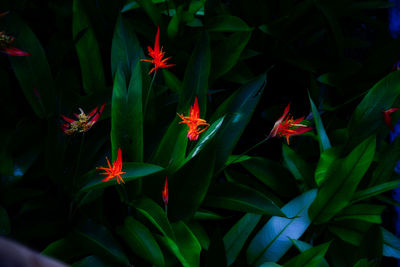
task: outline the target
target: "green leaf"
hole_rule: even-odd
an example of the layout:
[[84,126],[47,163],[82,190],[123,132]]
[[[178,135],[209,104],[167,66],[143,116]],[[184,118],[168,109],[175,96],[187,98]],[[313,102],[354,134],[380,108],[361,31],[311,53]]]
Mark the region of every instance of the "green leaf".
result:
[[151,19],[153,23],[155,26],[159,26],[162,25],[161,15],[160,11],[157,7],[152,1],[144,0],[137,0],[137,1]]
[[117,232],[125,241],[131,249],[133,253],[145,259],[149,262],[157,266],[164,266],[164,258],[163,254],[154,238],[152,234],[148,229],[148,228],[132,217],[127,217],[125,220],[124,225],[118,228],[117,227]]
[[[291,239],[292,242],[301,253],[305,252],[307,250],[312,248],[312,244],[311,246],[310,244],[299,240]],[[329,265],[327,261],[323,258],[319,264],[316,266],[321,267],[329,267]]]
[[361,220],[364,221],[378,224],[382,223],[381,214],[385,208],[386,207],[381,205],[365,204],[354,204],[356,205],[352,205],[345,208],[336,216],[334,220],[337,221],[349,219]]
[[239,59],[251,36],[252,31],[247,31],[243,32],[239,32],[231,34],[228,38],[220,41],[218,45],[215,46],[212,51],[212,69],[211,73],[212,79],[210,80],[214,80],[225,74],[235,66]]
[[[130,181],[145,177],[146,176],[157,173],[163,170],[163,168],[159,166],[151,164],[145,163],[141,163],[127,162],[123,164],[122,171],[127,173],[121,175],[121,176],[126,184]],[[82,188],[81,187],[80,193],[86,192],[92,190],[103,188],[115,185],[117,184],[116,178],[106,182],[103,182],[104,176],[99,173],[102,171],[94,170],[86,174],[84,180],[89,180],[91,181]]]
[[0,235],[7,235],[9,234],[11,229],[10,225],[10,221],[6,210],[2,207],[0,205]]
[[284,143],[282,146],[282,151],[284,162],[285,165],[295,178],[296,180],[300,180],[304,182],[311,188],[314,186],[313,172],[311,166],[304,159],[288,146]]
[[198,154],[184,165],[175,173],[169,176],[169,199],[168,212],[169,218],[173,221],[190,218],[194,215],[206,195],[209,186],[214,173],[215,153],[211,153],[214,147],[212,141]]
[[216,213],[204,210],[197,210],[194,216],[195,221],[196,220],[220,220],[225,218]]
[[119,262],[123,264],[129,264],[129,261],[125,254],[121,251],[123,251],[106,227],[102,225],[96,224],[90,221],[87,221],[80,225],[78,229],[77,233],[86,239],[89,244],[95,248],[101,253],[113,258]]
[[63,238],[55,241],[49,244],[41,253],[41,254],[61,260],[66,262],[70,262],[75,259],[79,258],[88,254],[88,247],[84,247],[85,243],[82,239],[87,240],[86,238],[74,232]]
[[234,183],[228,182],[223,182],[215,185],[211,187],[204,202],[205,206],[215,207],[224,209],[235,210],[260,214],[275,215],[282,216],[286,216],[279,208],[275,203],[261,193],[249,187],[242,185]]
[[169,237],[175,239],[174,233],[166,215],[164,210],[157,204],[152,200],[148,198],[143,197],[136,201],[131,205],[134,207],[145,217],[164,235]]
[[374,85],[356,108],[352,116],[348,125],[350,140],[349,139],[348,147],[352,148],[366,138],[377,131],[379,128],[387,129],[383,119],[382,111],[386,110],[399,103],[398,98],[400,94],[400,72],[396,71],[391,73]]
[[363,239],[363,232],[353,229],[353,227],[338,226],[334,225],[329,225],[331,226],[328,226],[329,231],[333,233],[338,236],[338,237],[344,241],[353,245],[354,246],[358,247],[360,246]]
[[184,222],[181,221],[176,223],[172,224],[173,230],[174,230],[177,242],[176,242],[183,256],[186,260],[189,265],[195,267],[200,265],[200,258],[201,246],[199,242],[196,237]]
[[330,242],[317,246],[309,249],[303,252],[299,255],[286,262],[283,267],[291,267],[298,266],[311,267],[318,266],[323,259],[329,247],[330,243]]
[[396,138],[393,143],[384,148],[380,154],[381,155],[376,168],[373,173],[371,180],[369,184],[370,186],[374,186],[380,184],[388,182],[390,179],[397,163],[400,159],[400,138]]
[[166,69],[162,69],[162,73],[164,78],[164,81],[168,88],[175,92],[179,94],[181,94],[183,85],[182,86],[182,82],[171,72]]
[[18,37],[12,45],[32,55],[20,57],[14,56],[9,56],[13,71],[26,98],[36,115],[41,118],[47,118],[55,114],[56,106],[56,92],[50,68],[46,58],[45,52],[38,39],[25,22],[15,15],[10,14],[3,18],[2,18],[8,31],[18,33]]
[[223,124],[214,139],[214,148],[216,152],[216,170],[220,171],[226,163],[240,137],[248,123],[259,101],[266,83],[266,75],[264,74],[256,78],[243,86],[229,97],[217,110],[212,116],[211,121],[226,115]]
[[142,89],[141,70],[139,61],[136,61],[136,63],[133,67],[128,90],[126,90],[126,77],[120,69],[118,69],[115,78],[112,99],[111,124],[111,139],[113,156],[114,160],[119,147],[123,152],[123,160],[141,162],[143,159],[143,122],[142,99]]
[[283,266],[276,263],[272,262],[266,262],[258,266],[261,267],[281,267]]
[[211,125],[201,136],[199,140],[196,144],[195,146],[190,152],[186,158],[185,161],[186,162],[196,156],[211,140],[216,134],[220,128],[223,122],[225,117],[222,117],[217,120],[213,123]]
[[219,15],[221,16],[217,16],[210,18],[206,26],[207,30],[210,32],[247,32],[252,31],[252,28],[247,25],[243,20],[238,17],[229,15]]
[[390,232],[385,229],[386,228],[381,227],[383,237],[384,241],[383,250],[383,256],[389,257],[393,257],[399,259],[400,259],[400,239]]
[[196,237],[200,244],[202,248],[203,249],[208,250],[211,242],[207,232],[200,222],[198,222],[194,220],[191,220],[187,225]]
[[204,118],[204,114],[206,114],[206,95],[208,88],[208,83],[211,63],[210,44],[208,33],[204,31],[201,35],[200,39],[197,44],[192,53],[187,66],[186,67],[183,83],[183,88],[182,93],[179,98],[178,113],[186,113],[187,110],[189,110],[189,106],[193,105],[195,97],[197,96],[199,105],[200,114],[200,118]]
[[250,244],[247,250],[247,262],[252,265],[258,265],[264,262],[269,261],[276,262],[287,252],[292,245],[292,243],[289,238],[296,239],[300,238],[307,229],[311,222],[308,213],[309,207],[314,200],[317,194],[317,190],[313,189],[299,196],[292,200],[282,208],[282,212],[285,213],[288,218],[278,217],[275,216],[270,219],[256,235]]
[[75,40],[75,45],[80,64],[82,76],[83,87],[87,94],[106,90],[104,73],[99,46],[89,19],[80,0],[74,0],[73,5],[73,37]]
[[320,149],[321,153],[325,151],[330,148],[331,148],[331,145],[329,139],[327,135],[320,116],[318,110],[315,105],[310,95],[309,94],[309,98],[313,116],[317,132],[320,145]]
[[[122,14],[118,18],[115,28],[112,42],[111,55],[111,64],[112,76],[114,77],[116,73],[118,68],[120,68],[123,74],[127,77],[128,82],[129,76],[132,72],[132,69],[136,66],[137,62],[141,59],[145,58],[143,51],[139,42],[135,34],[134,28],[130,22]],[[147,75],[147,73],[143,73],[143,75]]]
[[310,208],[309,213],[311,219],[317,224],[327,222],[341,210],[348,205],[359,183],[368,169],[374,156],[376,143],[375,136],[371,136],[354,149],[346,158],[335,160],[330,166],[325,183],[322,186],[319,191],[316,199]]
[[329,168],[330,168],[332,164],[339,156],[341,149],[338,147],[334,147],[322,152],[315,171],[315,176],[314,174],[315,181],[318,186],[322,185],[327,177]]
[[369,262],[368,259],[361,259],[352,267],[371,267],[375,266],[375,263],[373,261]]
[[242,217],[225,235],[223,239],[225,248],[227,261],[227,265],[230,266],[236,259],[243,247],[249,236],[256,226],[261,219],[261,215],[248,213]]
[[157,236],[157,238],[161,244],[163,244],[166,248],[168,250],[177,258],[182,265],[184,267],[191,267],[190,263],[186,259],[182,253],[176,242],[167,236]]
[[282,165],[275,162],[266,158],[258,157],[253,157],[246,161],[241,162],[242,166],[247,170],[259,180],[267,186],[276,192],[283,196],[291,196],[295,195],[298,191],[296,186],[295,181],[290,174]]
[[400,181],[396,180],[397,181],[393,181],[385,183],[372,187],[362,190],[355,192],[355,193],[352,199],[352,202],[355,202],[370,198],[394,189],[400,186]]

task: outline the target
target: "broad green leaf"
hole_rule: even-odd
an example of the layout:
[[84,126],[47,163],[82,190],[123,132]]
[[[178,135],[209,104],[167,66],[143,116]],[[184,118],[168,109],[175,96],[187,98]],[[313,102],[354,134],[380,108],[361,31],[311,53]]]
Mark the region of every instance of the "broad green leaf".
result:
[[[127,77],[127,81],[129,80],[129,76],[139,60],[145,58],[143,51],[139,42],[138,41],[134,31],[134,28],[130,22],[122,14],[118,18],[115,28],[112,42],[111,55],[111,63],[112,77],[114,77],[119,67],[121,69],[123,74]],[[148,75],[144,70],[143,75]]]
[[359,201],[376,196],[399,187],[400,185],[400,181],[396,180],[397,181],[393,181],[385,183],[372,187],[355,192],[354,196],[353,197],[352,202],[356,202]]
[[199,105],[200,114],[200,118],[203,118],[206,113],[206,95],[208,88],[208,83],[210,71],[211,62],[210,47],[210,42],[209,38],[208,33],[204,31],[201,35],[200,39],[197,44],[192,53],[187,66],[186,67],[182,88],[182,93],[179,98],[178,113],[185,113],[189,111],[189,106],[193,105],[195,97],[197,96]]
[[373,261],[369,262],[368,259],[361,259],[352,267],[371,267],[375,266],[375,263]]
[[171,238],[175,239],[173,231],[164,210],[156,203],[152,200],[148,198],[143,197],[136,201],[131,205],[134,207],[159,230],[162,234]]
[[346,227],[339,226],[333,225],[329,225],[331,226],[328,226],[329,231],[333,233],[338,236],[342,240],[351,244],[354,246],[359,247],[361,244],[363,237],[363,233],[354,229]]
[[82,223],[78,228],[77,233],[86,239],[88,243],[95,248],[101,253],[113,258],[120,263],[125,264],[130,264],[128,259],[121,248],[110,233],[107,228],[102,225],[96,224],[90,221]]
[[142,100],[142,94],[141,69],[139,61],[136,61],[136,65],[132,66],[133,67],[128,89],[126,83],[126,78],[121,69],[118,69],[115,78],[112,99],[111,124],[111,138],[113,157],[115,160],[118,148],[121,148],[124,160],[129,161],[141,162],[143,159],[143,123]]
[[223,239],[226,253],[225,253],[227,260],[227,265],[230,266],[236,259],[243,247],[249,236],[261,218],[261,215],[248,213],[242,217],[225,235]]
[[309,163],[307,163],[304,159],[288,146],[284,143],[282,146],[282,151],[284,162],[285,165],[295,178],[296,180],[300,180],[304,182],[311,188],[313,187],[315,183],[313,177],[313,172],[312,168]]
[[245,32],[240,32],[234,33],[225,39],[220,41],[212,50],[212,59],[211,80],[214,80],[225,74],[235,66],[239,59],[242,52],[250,39],[252,33],[250,30]]
[[340,213],[338,213],[334,220],[337,221],[349,219],[361,220],[364,221],[378,224],[382,223],[381,214],[385,208],[386,207],[381,205],[367,204],[357,204],[346,207]]
[[215,153],[213,153],[214,145],[214,137],[213,140],[199,153],[191,159],[176,172],[168,176],[169,186],[169,199],[168,212],[169,218],[173,221],[190,218],[194,215],[204,198],[207,192],[214,173]]
[[208,234],[203,226],[198,222],[194,220],[193,220],[189,222],[188,221],[187,225],[195,236],[199,242],[202,248],[203,249],[208,250],[210,243],[211,242],[209,237]]
[[70,262],[74,259],[79,258],[88,254],[88,248],[82,247],[86,244],[81,240],[87,238],[83,237],[75,232],[74,232],[61,239],[55,241],[49,244],[41,253],[41,254],[55,258],[66,262]]
[[226,163],[227,166],[232,164],[239,163],[243,161],[245,161],[251,159],[252,157],[245,155],[230,155],[228,158],[227,162]]
[[329,248],[330,242],[317,246],[309,249],[303,252],[299,255],[286,262],[283,266],[286,267],[312,267],[317,266],[320,264]]
[[177,115],[173,120],[169,126],[160,143],[153,157],[152,162],[164,167],[170,169],[174,170],[179,168],[183,163],[185,159],[187,143],[188,143],[187,133],[187,129],[185,125],[179,124],[181,120]]
[[389,257],[393,257],[399,259],[400,259],[400,239],[390,232],[385,229],[386,228],[381,227],[382,232],[384,241],[383,250],[383,256]]
[[393,143],[389,145],[380,152],[380,157],[376,168],[373,173],[371,180],[369,184],[370,186],[374,186],[380,184],[388,182],[390,179],[397,163],[400,159],[400,138],[396,138]]
[[359,145],[344,159],[337,159],[330,165],[325,182],[319,190],[317,197],[309,210],[310,218],[317,224],[327,222],[341,210],[348,205],[359,183],[368,169],[374,156],[376,143],[375,136],[372,136]]
[[201,136],[195,146],[190,152],[186,158],[185,162],[196,156],[210,141],[216,134],[220,128],[223,122],[225,117],[222,117],[211,124],[211,125],[205,132],[201,134]]
[[221,16],[217,16],[210,18],[206,26],[207,30],[211,32],[247,32],[252,31],[252,28],[247,25],[241,18],[235,16],[227,15],[219,15]]
[[182,92],[182,82],[171,72],[166,69],[163,69],[162,72],[164,79],[164,81],[168,88],[175,92],[179,94]]
[[173,254],[175,255],[175,256],[179,261],[182,265],[184,267],[191,267],[191,265],[188,261],[184,256],[181,251],[176,242],[167,236],[157,236],[157,238],[161,244],[163,244],[166,248],[168,250]]
[[164,258],[163,254],[154,238],[154,237],[147,227],[132,217],[127,217],[125,220],[124,225],[118,228],[117,227],[117,232],[125,241],[131,249],[133,253],[145,259],[149,262],[157,266],[164,266]]
[[173,229],[175,233],[177,244],[183,256],[186,260],[189,265],[195,267],[200,266],[200,258],[201,246],[199,242],[196,237],[184,222],[181,221],[176,223],[172,224]]
[[246,161],[241,162],[242,166],[252,174],[259,180],[267,186],[276,192],[283,196],[293,196],[298,192],[295,181],[287,170],[282,165],[275,162],[266,158],[258,157],[253,157]]
[[89,19],[84,8],[82,1],[78,0],[74,0],[73,5],[73,37],[75,40],[75,45],[80,64],[82,76],[83,88],[89,94],[100,91],[104,91],[106,89],[104,72],[103,67],[99,46]]
[[324,182],[327,177],[329,168],[330,168],[332,164],[339,156],[339,154],[341,150],[339,147],[334,147],[324,151],[320,154],[320,158],[317,165],[314,176],[316,184],[320,187]]
[[224,209],[235,210],[260,214],[275,215],[281,216],[285,216],[285,215],[274,202],[259,192],[249,187],[242,185],[234,183],[228,182],[224,182],[215,185],[211,187],[204,202],[205,206],[215,207]]
[[247,250],[247,262],[252,265],[258,265],[264,262],[269,261],[276,262],[287,252],[292,245],[290,238],[295,239],[299,239],[307,229],[311,222],[311,221],[308,215],[308,210],[312,202],[314,201],[318,191],[314,189],[304,193],[291,201],[282,208],[282,212],[285,213],[288,218],[279,217],[275,216],[271,218],[257,234],[251,242]]
[[108,264],[104,262],[99,258],[95,256],[90,256],[83,258],[83,259],[73,263],[71,266],[74,267],[105,267],[109,266]]
[[[306,251],[307,250],[312,248],[312,244],[311,246],[310,244],[299,240],[291,239],[291,240],[298,250],[302,253]],[[329,265],[327,261],[323,258],[318,265],[315,266],[322,267],[329,267]]]
[[316,128],[317,134],[318,134],[318,138],[320,145],[320,149],[321,153],[325,151],[331,147],[331,145],[329,139],[327,135],[318,110],[315,105],[310,95],[309,94],[309,98],[313,116]]
[[[145,163],[141,163],[127,162],[122,165],[122,171],[127,173],[121,175],[121,176],[126,184],[130,181],[145,177],[146,176],[157,173],[163,170],[163,168],[159,166],[151,164]],[[90,182],[83,187],[82,186],[81,192],[86,192],[91,190],[103,188],[115,185],[117,185],[116,178],[106,182],[101,181],[106,177],[100,174],[102,170],[93,170],[86,174],[84,180],[89,180]]]
[[380,129],[386,129],[387,127],[383,119],[382,111],[389,109],[394,105],[399,102],[398,98],[400,94],[400,72],[396,71],[391,73],[374,85],[355,109],[348,125],[350,139],[348,147],[351,148],[358,144],[363,140]]
[[0,235],[7,235],[9,234],[11,229],[10,225],[10,221],[6,210],[2,207],[0,205]]
[[50,67],[47,61],[45,52],[39,41],[35,35],[25,22],[15,15],[10,14],[1,19],[4,21],[6,30],[12,33],[18,33],[18,36],[12,45],[32,55],[22,57],[14,56],[9,56],[13,71],[26,98],[36,115],[41,118],[47,118],[55,114],[56,108],[56,91],[51,73]]
[[195,221],[196,220],[220,220],[225,218],[216,213],[210,211],[202,210],[197,210],[194,216]]
[[160,11],[157,7],[152,1],[144,0],[137,0],[137,1],[151,19],[153,23],[155,26],[159,26],[162,25],[161,15]]
[[230,96],[217,110],[212,116],[211,121],[226,115],[223,124],[214,139],[214,148],[216,152],[216,170],[219,171],[223,168],[227,161],[240,137],[248,123],[259,101],[266,83],[266,74],[259,76],[243,86]]

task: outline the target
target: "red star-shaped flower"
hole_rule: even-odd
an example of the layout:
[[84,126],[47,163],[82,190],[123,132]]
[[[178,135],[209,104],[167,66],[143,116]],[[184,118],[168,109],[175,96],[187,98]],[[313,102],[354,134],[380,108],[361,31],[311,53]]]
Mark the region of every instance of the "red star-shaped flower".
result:
[[[198,139],[199,134],[206,130],[210,125],[203,119],[198,118],[200,114],[199,110],[198,101],[197,97],[195,97],[195,101],[193,106],[191,106],[190,111],[190,116],[184,116],[180,114],[177,115],[184,121],[178,122],[181,124],[186,124],[190,127],[189,128],[187,136],[189,140],[193,141]],[[203,129],[199,128],[199,126],[205,126]]]
[[162,51],[162,46],[160,50],[159,45],[159,32],[160,30],[158,26],[155,40],[154,49],[152,49],[149,45],[148,48],[148,53],[151,58],[154,58],[151,60],[145,59],[141,59],[141,61],[150,62],[150,63],[154,63],[154,67],[150,70],[149,74],[150,74],[154,71],[156,71],[160,68],[165,68],[170,67],[175,65],[173,64],[167,64],[166,61],[172,57],[165,58],[163,59],[165,52]]
[[300,123],[304,120],[304,117],[298,118],[300,119],[293,120],[293,117],[286,116],[289,114],[290,104],[288,104],[285,109],[283,115],[275,122],[274,126],[269,135],[269,137],[286,137],[287,142],[289,145],[289,137],[292,135],[297,135],[302,134],[312,129],[312,127],[309,127]]
[[108,164],[108,168],[106,167],[97,167],[97,169],[100,169],[105,171],[104,173],[100,173],[106,175],[108,176],[101,181],[106,182],[110,180],[115,177],[117,177],[116,178],[119,185],[120,181],[123,183],[125,183],[121,176],[121,174],[123,174],[126,172],[122,172],[122,153],[120,148],[119,147],[117,158],[111,167],[109,160],[106,158]]

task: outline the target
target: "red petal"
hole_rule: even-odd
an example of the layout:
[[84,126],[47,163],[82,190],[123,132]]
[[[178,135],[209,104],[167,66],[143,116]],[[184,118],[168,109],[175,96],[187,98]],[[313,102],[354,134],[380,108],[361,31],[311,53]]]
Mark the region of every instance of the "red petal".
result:
[[18,56],[28,56],[32,54],[23,51],[17,48],[13,47],[8,47],[10,48],[5,48],[1,51],[4,53],[9,55]]
[[168,205],[168,200],[169,196],[168,189],[168,182],[167,177],[165,181],[164,190],[162,192],[162,196],[164,204],[167,205]]
[[70,123],[76,122],[75,121],[63,115],[60,116],[66,121]]
[[385,111],[383,111],[384,121],[387,126],[393,131],[392,118],[393,113],[397,111],[400,108],[392,108],[390,109],[389,109]]
[[290,106],[290,102],[285,108],[283,113],[281,117],[280,116],[276,122],[275,122],[274,126],[269,135],[271,137],[275,137],[277,134],[279,130],[281,124],[284,119],[289,112]]
[[157,32],[155,38],[154,51],[155,53],[159,53],[159,34],[160,30],[158,25],[157,30]]

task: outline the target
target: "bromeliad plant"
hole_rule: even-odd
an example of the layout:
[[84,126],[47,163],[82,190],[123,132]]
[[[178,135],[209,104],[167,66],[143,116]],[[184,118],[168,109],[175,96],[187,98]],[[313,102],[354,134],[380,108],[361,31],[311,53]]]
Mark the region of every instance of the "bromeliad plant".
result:
[[[393,263],[392,258],[400,259],[400,239],[394,235],[389,221],[394,203],[389,192],[400,184],[393,170],[400,157],[399,138],[389,145],[388,136],[400,105],[400,71],[389,73],[393,62],[373,61],[391,56],[389,47],[381,47],[381,55],[373,55],[361,63],[344,56],[343,50],[361,42],[347,43],[336,19],[351,17],[346,23],[365,17],[364,8],[372,8],[378,3],[337,4],[320,1],[290,1],[285,4],[275,1],[246,1],[245,7],[238,0],[229,4],[218,1],[147,1],[102,3],[74,0],[72,22],[73,38],[57,40],[58,34],[45,47],[67,42],[76,52],[71,62],[70,48],[58,49],[56,55],[44,50],[36,36],[22,19],[11,13],[2,18],[0,28],[18,34],[17,44],[31,53],[26,57],[9,57],[12,66],[1,76],[12,77],[9,88],[26,100],[17,103],[30,112],[18,112],[4,100],[7,128],[0,134],[5,142],[0,154],[0,233],[20,241],[74,266],[308,266],[386,266]],[[145,59],[143,48],[154,40],[154,48],[148,47],[149,59]],[[77,106],[83,107],[74,119],[67,117]],[[103,29],[104,25],[116,25],[111,35]],[[168,64],[165,52],[174,59],[174,64]],[[107,65],[111,54],[110,74],[106,74]],[[371,48],[382,44],[368,40]],[[82,111],[98,106],[88,114]],[[97,14],[97,10],[107,10],[106,14]],[[296,86],[289,86],[288,81],[296,81]],[[335,39],[337,47],[333,47],[330,39]],[[328,62],[321,62],[321,52]],[[295,119],[288,113],[291,106]],[[266,10],[276,10],[272,16]]]

